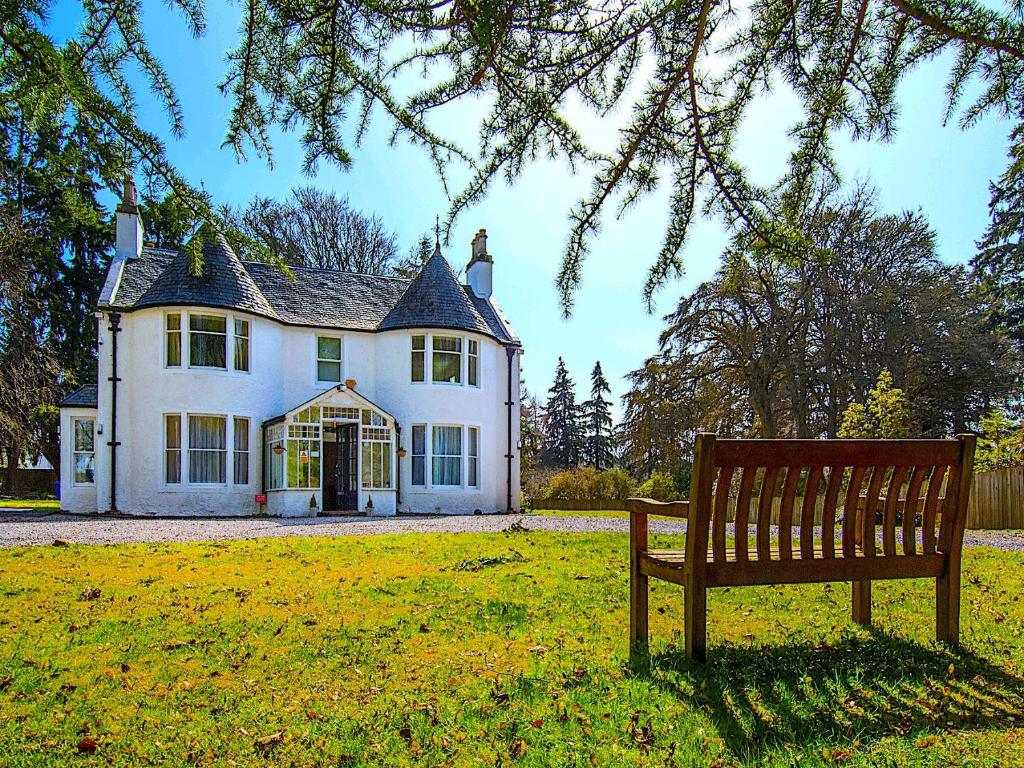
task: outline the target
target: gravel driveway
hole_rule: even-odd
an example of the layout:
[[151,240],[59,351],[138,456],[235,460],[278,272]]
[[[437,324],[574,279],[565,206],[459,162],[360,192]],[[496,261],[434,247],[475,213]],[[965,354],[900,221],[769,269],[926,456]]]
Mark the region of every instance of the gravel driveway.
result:
[[[57,539],[84,544],[111,544],[135,542],[163,542],[298,536],[333,536],[408,533],[431,533],[500,532],[517,522],[529,529],[573,533],[609,532],[627,533],[629,521],[623,518],[593,517],[562,517],[535,515],[435,516],[384,518],[338,517],[299,518],[167,519],[85,517],[53,513],[0,511],[0,546],[50,545]],[[967,531],[966,544],[992,546],[1007,550],[1024,551],[1024,531]],[[682,532],[686,528],[679,522],[653,519],[650,524],[651,533]]]

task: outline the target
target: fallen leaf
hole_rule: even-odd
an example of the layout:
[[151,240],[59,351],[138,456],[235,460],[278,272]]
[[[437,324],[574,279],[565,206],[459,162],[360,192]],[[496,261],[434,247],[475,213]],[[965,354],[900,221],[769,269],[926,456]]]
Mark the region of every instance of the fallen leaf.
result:
[[85,737],[78,742],[77,749],[78,753],[92,755],[96,753],[98,746],[98,744],[93,738]]
[[512,758],[519,758],[525,755],[527,751],[527,747],[526,742],[522,739],[517,739],[512,742],[509,751],[509,753]]
[[256,750],[262,754],[266,754],[273,750],[275,746],[284,741],[284,731],[279,731],[268,735],[256,738],[254,742]]

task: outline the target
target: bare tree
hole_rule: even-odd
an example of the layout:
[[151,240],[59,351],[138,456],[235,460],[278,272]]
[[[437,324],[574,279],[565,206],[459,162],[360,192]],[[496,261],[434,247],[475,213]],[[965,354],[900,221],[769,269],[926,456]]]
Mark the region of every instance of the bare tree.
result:
[[241,211],[228,210],[227,215],[232,226],[288,264],[370,274],[392,274],[397,266],[398,252],[395,233],[388,231],[379,216],[367,216],[351,207],[347,197],[310,186],[294,188],[289,198],[282,201],[257,196]]

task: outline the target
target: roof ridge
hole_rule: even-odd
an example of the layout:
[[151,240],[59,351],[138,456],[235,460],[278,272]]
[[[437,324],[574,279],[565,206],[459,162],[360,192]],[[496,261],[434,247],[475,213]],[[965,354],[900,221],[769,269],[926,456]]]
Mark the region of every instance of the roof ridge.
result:
[[[321,267],[316,267],[305,265],[299,265],[285,264],[289,269],[350,275],[362,277],[367,277],[410,282],[416,278],[408,278],[395,275],[385,275],[372,273],[358,272]],[[261,266],[272,267],[276,266],[275,264],[251,259],[245,260],[240,259],[241,263],[245,266],[252,264]]]

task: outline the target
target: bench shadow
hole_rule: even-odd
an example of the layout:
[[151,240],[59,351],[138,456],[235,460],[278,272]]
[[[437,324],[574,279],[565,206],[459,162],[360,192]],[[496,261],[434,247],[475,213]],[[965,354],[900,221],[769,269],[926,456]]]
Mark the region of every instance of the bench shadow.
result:
[[714,723],[718,735],[737,758],[758,762],[766,753],[790,745],[847,750],[855,740],[870,741],[889,736],[908,736],[916,740],[948,730],[985,730],[1020,727],[1024,711],[1024,680],[966,650],[918,643],[873,629],[869,637],[851,636],[829,646],[804,643],[757,646],[727,644],[709,648],[706,665],[693,664],[677,646],[631,660],[634,672],[703,713]]

